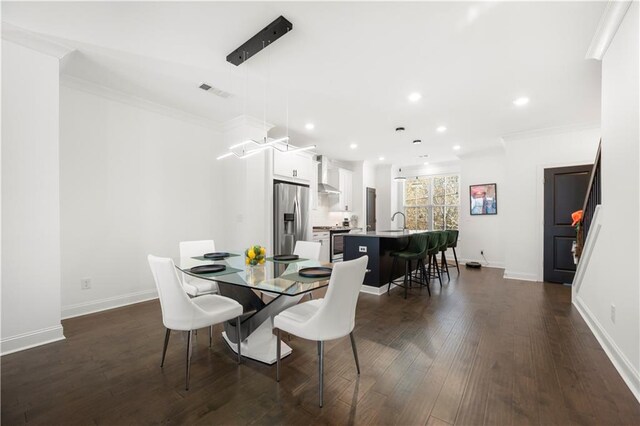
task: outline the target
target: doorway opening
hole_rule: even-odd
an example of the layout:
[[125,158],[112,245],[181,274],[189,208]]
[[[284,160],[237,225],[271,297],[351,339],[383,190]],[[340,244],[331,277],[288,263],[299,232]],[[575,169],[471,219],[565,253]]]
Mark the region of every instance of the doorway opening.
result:
[[543,253],[543,281],[566,284],[572,284],[576,268],[573,257],[572,249],[576,239],[576,230],[572,223],[571,213],[582,209],[589,181],[592,164],[567,167],[550,168],[544,169],[544,230]]

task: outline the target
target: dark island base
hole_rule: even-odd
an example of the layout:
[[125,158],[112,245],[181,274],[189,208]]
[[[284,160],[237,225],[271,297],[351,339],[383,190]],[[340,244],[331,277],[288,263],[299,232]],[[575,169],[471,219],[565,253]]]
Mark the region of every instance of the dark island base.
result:
[[[391,252],[403,250],[408,244],[409,236],[388,238],[382,237],[358,236],[358,234],[345,235],[344,242],[344,261],[352,260],[365,255],[369,256],[367,268],[370,270],[365,276],[364,285],[378,288],[388,284],[392,266],[393,259],[390,255]],[[393,279],[399,278],[405,274],[405,267],[404,262],[398,262],[393,274]],[[414,271],[416,267],[416,261],[411,266]],[[366,247],[366,253],[360,250],[361,247]]]

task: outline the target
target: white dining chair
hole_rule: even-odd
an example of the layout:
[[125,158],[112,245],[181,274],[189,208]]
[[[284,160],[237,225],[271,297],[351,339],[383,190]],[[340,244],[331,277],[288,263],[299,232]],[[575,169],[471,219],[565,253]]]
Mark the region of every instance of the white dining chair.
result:
[[[149,255],[148,260],[157,289],[161,307],[163,322],[166,329],[161,365],[163,367],[171,330],[188,332],[187,343],[186,390],[189,390],[190,365],[192,350],[191,342],[194,329],[209,327],[209,347],[212,343],[212,326],[229,320],[236,319],[236,324],[240,324],[240,318],[243,312],[243,306],[234,300],[220,295],[205,295],[195,298],[189,298],[182,288],[173,260],[169,258],[163,258]],[[241,360],[241,343],[240,326],[237,333],[238,348],[237,357],[239,364]]]
[[[215,294],[219,292],[217,283],[213,281],[201,279],[182,273],[181,272],[183,287],[184,289],[190,296],[195,297],[205,294]],[[202,256],[207,253],[215,252],[215,244],[213,240],[201,240],[197,241],[184,241],[179,243],[180,257],[183,258]]]
[[356,345],[353,333],[358,295],[363,282],[369,256],[364,256],[357,259],[334,264],[326,294],[324,298],[310,301],[293,306],[275,316],[274,321],[277,336],[276,355],[276,380],[280,380],[280,355],[281,331],[287,332],[304,339],[316,341],[318,348],[319,388],[319,406],[323,405],[324,342],[350,335],[358,376],[360,371]]
[[308,241],[297,241],[294,249],[293,254],[297,255],[302,258],[313,260],[319,260],[322,246],[320,242]]
[[[319,260],[322,246],[320,242],[308,241],[297,241],[295,245],[293,254],[297,255],[302,258],[313,260]],[[312,291],[308,293],[309,299],[313,299]]]

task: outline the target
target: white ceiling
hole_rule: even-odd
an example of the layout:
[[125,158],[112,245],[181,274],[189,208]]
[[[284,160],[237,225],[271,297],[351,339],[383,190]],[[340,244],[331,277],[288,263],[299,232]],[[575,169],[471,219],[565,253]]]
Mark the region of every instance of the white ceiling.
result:
[[[295,145],[318,144],[318,152],[342,160],[366,160],[403,165],[423,163],[418,154],[429,154],[429,162],[450,161],[459,153],[466,153],[497,146],[501,135],[535,129],[600,122],[600,62],[583,59],[604,7],[605,2],[425,3],[305,3],[301,2],[181,3],[18,3],[2,2],[2,21],[44,34],[78,49],[64,67],[65,73],[220,122],[244,113],[263,118],[266,90],[266,119],[277,126],[270,134],[278,137],[286,132],[288,100],[290,134]],[[293,23],[294,30],[238,68],[225,62],[225,56],[281,14]],[[196,88],[203,81],[234,94],[226,100]],[[526,107],[514,107],[512,100],[525,95],[532,100]],[[418,103],[410,103],[406,97],[415,90],[423,95]],[[449,128],[443,135],[434,129],[441,124]],[[407,130],[400,136],[393,129],[403,125]],[[306,121],[315,123],[314,131],[305,130]],[[456,143],[463,147],[458,153],[451,149]],[[422,139],[422,145],[412,145],[412,139]],[[358,149],[350,150],[349,143],[358,143]]]

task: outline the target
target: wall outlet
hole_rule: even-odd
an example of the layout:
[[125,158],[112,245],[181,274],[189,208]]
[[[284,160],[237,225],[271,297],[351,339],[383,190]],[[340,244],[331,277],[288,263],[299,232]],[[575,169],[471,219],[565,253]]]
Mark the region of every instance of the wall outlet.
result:
[[612,321],[614,324],[616,321],[616,308],[614,304],[611,304],[610,311],[611,322]]
[[364,253],[368,252],[367,251],[367,246],[359,246],[359,252]]
[[91,278],[84,278],[80,280],[82,290],[90,289],[91,287]]

